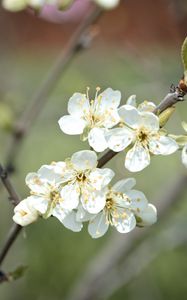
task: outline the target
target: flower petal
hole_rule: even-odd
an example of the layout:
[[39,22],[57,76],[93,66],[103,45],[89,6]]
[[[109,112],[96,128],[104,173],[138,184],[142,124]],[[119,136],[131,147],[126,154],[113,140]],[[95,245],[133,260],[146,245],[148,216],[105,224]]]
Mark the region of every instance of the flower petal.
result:
[[79,199],[80,193],[78,184],[66,184],[61,190],[60,195],[62,199],[60,202],[60,206],[65,209],[69,210],[73,210],[73,209],[77,208],[77,207],[79,203]]
[[128,151],[126,157],[125,162],[125,166],[129,171],[133,172],[137,172],[142,170],[150,164],[150,157],[148,149],[144,148],[140,143],[136,143],[132,149]]
[[44,165],[37,171],[39,172],[37,172],[41,180],[49,183],[56,183],[61,182],[61,177],[60,175],[55,173],[54,171],[54,167],[51,165]]
[[119,152],[123,150],[129,145],[131,144],[134,138],[134,132],[130,129],[126,127],[122,128],[117,128],[109,130],[110,131],[106,133],[106,138],[108,146],[110,149],[116,152]]
[[82,134],[86,125],[86,122],[83,120],[77,117],[77,118],[73,116],[66,115],[62,117],[61,117],[58,122],[61,130],[65,133],[71,135],[75,135]]
[[83,226],[82,223],[77,221],[76,218],[76,213],[73,211],[70,213],[61,221],[65,227],[75,232],[80,232]]
[[100,111],[105,112],[106,109],[111,108],[117,108],[119,106],[121,98],[121,92],[117,90],[114,90],[110,88],[108,88],[102,92],[96,99],[95,102]]
[[90,193],[88,189],[86,189],[82,191],[82,195],[81,198],[82,205],[85,210],[91,214],[96,214],[100,212],[104,207],[106,202],[106,191],[105,189],[101,191],[91,192]]
[[143,211],[136,215],[142,220],[138,220],[137,223],[137,225],[142,226],[149,226],[155,223],[156,223],[157,219],[157,211],[154,205],[150,204],[148,204],[147,208]]
[[63,209],[60,205],[61,204],[57,204],[54,208],[52,212],[52,215],[57,218],[61,223],[67,215],[69,213],[71,213],[67,210]]
[[136,101],[136,95],[131,95],[127,100],[126,104],[129,105],[130,105],[134,107],[136,107],[137,106]]
[[154,113],[150,112],[149,112],[145,111],[147,112],[142,112],[140,113],[141,117],[141,122],[140,126],[142,126],[151,131],[157,132],[159,129],[159,119]]
[[115,174],[111,169],[107,168],[101,169],[97,168],[93,171],[92,171],[88,177],[90,183],[96,190],[100,190],[105,187],[105,186],[109,184],[110,180],[111,181]]
[[156,106],[153,102],[146,101],[142,102],[142,103],[138,105],[138,110],[144,112],[142,111],[146,112],[145,111],[149,112],[147,111],[151,112],[154,111],[155,107],[156,109]]
[[148,203],[147,199],[144,194],[140,191],[134,190],[129,190],[131,191],[127,191],[126,194],[130,200],[130,204],[129,207],[135,211],[139,213],[141,211],[145,210],[147,207]]
[[81,203],[78,207],[76,215],[76,220],[79,222],[86,222],[90,220],[92,217],[93,219],[93,214],[88,213],[82,206],[82,205]]
[[85,94],[78,93],[74,93],[72,97],[69,99],[68,106],[68,110],[69,114],[70,114],[74,117],[80,117],[84,115],[85,113],[89,112],[90,106],[89,101],[86,96]]
[[138,110],[134,107],[130,105],[124,105],[119,108],[118,112],[120,116],[123,121],[124,122],[129,126],[134,129],[136,129],[140,126],[141,122],[141,116]]
[[35,209],[43,215],[47,212],[49,203],[50,203],[49,199],[43,197],[37,196],[32,196],[32,205],[34,208]]
[[160,154],[164,155],[168,155],[173,153],[179,148],[178,145],[175,140],[169,137],[163,136],[158,137],[160,138],[152,138],[149,143],[149,147],[150,151],[151,152],[156,155]]
[[16,206],[14,210],[14,214],[13,218],[14,222],[20,225],[21,226],[26,226],[36,221],[39,216],[38,212],[36,211],[32,205],[32,197],[29,197],[23,200]]
[[88,231],[92,238],[98,238],[102,236],[107,232],[109,225],[108,221],[106,219],[105,213],[101,212],[96,217],[91,220],[88,226]]
[[108,146],[105,137],[105,129],[101,128],[92,128],[88,135],[88,141],[90,146],[97,152],[103,152]]
[[136,183],[136,180],[133,178],[129,178],[127,179],[123,179],[119,181],[113,185],[112,190],[117,191],[115,192],[125,193],[133,188]]
[[182,162],[186,168],[187,166],[187,144],[183,147],[182,154]]
[[[134,214],[128,210],[125,210],[123,214],[122,213],[123,217],[121,217],[113,219],[114,225],[116,228],[118,232],[123,233],[127,233],[131,231],[135,228],[136,224],[136,220]],[[119,214],[120,216],[120,213]]]
[[73,154],[71,158],[71,162],[73,163],[74,167],[77,171],[81,171],[88,170],[95,168],[97,165],[97,156],[95,152],[90,150],[81,150],[83,151],[79,151]]
[[38,174],[33,172],[34,173],[28,173],[28,175],[27,175],[25,180],[26,184],[31,190],[33,192],[37,194],[46,194],[48,190],[46,185],[47,184],[42,181],[44,180],[41,180]]

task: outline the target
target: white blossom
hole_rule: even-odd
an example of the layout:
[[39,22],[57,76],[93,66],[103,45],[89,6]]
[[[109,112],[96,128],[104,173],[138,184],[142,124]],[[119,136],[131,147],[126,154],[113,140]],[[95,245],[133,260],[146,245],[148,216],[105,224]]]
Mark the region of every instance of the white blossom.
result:
[[[186,168],[187,166],[187,143],[186,143],[183,148],[182,151],[182,162]],[[187,123],[186,122],[182,122],[182,126],[185,131],[186,133],[187,131]],[[185,137],[186,139],[186,136]]]
[[59,125],[62,131],[67,134],[73,135],[77,135],[81,134],[84,140],[88,139],[89,145],[97,152],[101,152],[105,150],[108,146],[105,137],[108,131],[118,123],[120,119],[118,113],[118,107],[120,103],[121,95],[120,91],[115,91],[110,88],[108,88],[100,94],[97,92],[94,100],[89,100],[88,95],[83,94],[79,93],[75,93],[69,100],[68,105],[68,111],[69,115],[63,116],[59,121]]
[[94,0],[96,3],[105,9],[112,9],[118,6],[120,2],[120,0]]
[[110,225],[115,227],[118,232],[123,233],[127,233],[131,231],[137,226],[147,226],[152,224],[156,222],[157,216],[156,208],[152,204],[148,204],[148,202],[145,196],[142,192],[132,189],[136,182],[133,178],[118,181],[112,188],[109,188],[106,197],[106,203],[104,209],[90,220],[88,227],[88,231],[90,235],[94,238],[98,238],[104,235],[108,229]]
[[39,212],[34,208],[32,204],[33,200],[32,197],[28,197],[22,201],[16,206],[14,210],[14,214],[13,218],[14,222],[22,226],[26,226],[34,222],[38,219],[39,215]]
[[133,106],[133,107],[137,108],[137,110],[141,112],[146,111],[153,112],[156,107],[156,105],[152,102],[148,101],[144,101],[138,105],[137,104],[136,95],[131,95],[127,100],[126,104],[129,105]]
[[69,210],[77,208],[80,203],[86,211],[92,214],[97,213],[102,210],[105,205],[106,186],[107,186],[113,177],[114,173],[111,169],[107,168],[102,169],[96,168],[97,164],[97,156],[95,152],[90,150],[85,150],[74,153],[71,158],[71,159],[65,162],[61,162],[53,163],[52,167],[57,175],[60,175],[63,181],[63,186],[61,190],[61,196],[63,199],[63,207]]
[[134,172],[140,171],[150,164],[150,154],[159,155],[167,155],[171,154],[177,150],[178,146],[174,139],[170,137],[163,135],[163,131],[160,130],[159,125],[159,119],[156,115],[151,112],[145,111],[140,111],[133,106],[128,104],[119,108],[119,114],[121,118],[122,126],[118,128],[111,129],[107,134],[108,147],[114,151],[117,152],[124,150],[126,147],[130,148],[127,152],[125,162],[125,166],[129,171]]

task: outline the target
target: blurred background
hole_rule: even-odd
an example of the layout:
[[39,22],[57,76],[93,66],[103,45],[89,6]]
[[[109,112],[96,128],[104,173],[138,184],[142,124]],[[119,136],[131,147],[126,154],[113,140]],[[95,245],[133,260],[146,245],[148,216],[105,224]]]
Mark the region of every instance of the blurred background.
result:
[[[156,1],[144,0],[123,0],[118,8],[104,13],[94,27],[96,35],[89,47],[76,56],[61,77],[28,134],[24,139],[16,160],[15,172],[12,176],[12,182],[23,199],[28,193],[24,180],[28,172],[35,171],[43,164],[64,159],[76,151],[88,148],[88,144],[80,142],[79,137],[67,136],[60,131],[57,121],[67,110],[67,101],[74,92],[86,92],[86,87],[90,86],[90,93],[95,95],[95,87],[119,89],[122,93],[122,104],[132,94],[136,94],[139,102],[148,100],[159,103],[168,92],[171,84],[177,84],[183,73],[180,55],[180,49],[186,34],[187,24],[187,2],[183,0],[160,0]],[[80,2],[73,12],[59,14],[54,9],[43,11],[42,16],[38,16],[31,11],[12,13],[0,8],[0,137],[1,146],[0,157],[1,163],[5,162],[10,140],[12,126],[29,104],[31,97],[42,81],[56,58],[63,49],[74,31],[85,16],[89,4],[87,0]],[[40,300],[79,299],[70,295],[74,293],[77,281],[81,279],[90,261],[95,258],[94,268],[100,268],[102,264],[96,257],[114,239],[120,239],[128,243],[129,234],[120,235],[111,230],[102,238],[94,240],[88,236],[86,225],[81,233],[74,233],[66,229],[53,217],[46,221],[42,220],[24,229],[12,248],[3,265],[3,270],[10,271],[20,265],[28,265],[28,269],[23,278],[11,283],[5,283],[0,286],[0,299],[7,300],[33,299]],[[139,267],[143,261],[142,254],[147,257],[159,247],[158,252],[142,270],[126,283],[120,272],[124,274],[130,270],[123,268],[123,255],[115,268],[121,267],[119,274],[122,282],[112,290],[112,283],[116,282],[117,275],[111,271],[111,281],[104,285],[99,297],[112,300],[175,299],[185,300],[187,292],[187,238],[186,234],[187,218],[187,193],[183,193],[171,210],[158,225],[153,226],[149,232],[148,245],[135,255],[134,268]],[[150,202],[162,200],[161,196],[167,187],[178,175],[186,171],[181,163],[180,152],[168,157],[154,157],[150,166],[140,173],[134,175],[137,180],[137,188],[145,193]],[[12,222],[13,209],[7,198],[7,192],[1,189],[0,230],[0,240],[2,246]],[[175,115],[166,127],[174,134],[182,133],[181,120],[187,120],[186,112],[187,103],[178,104]],[[133,175],[122,167],[125,155],[121,153],[107,165],[117,171],[115,180]],[[135,229],[137,235],[145,229]],[[117,244],[113,243],[114,252]]]

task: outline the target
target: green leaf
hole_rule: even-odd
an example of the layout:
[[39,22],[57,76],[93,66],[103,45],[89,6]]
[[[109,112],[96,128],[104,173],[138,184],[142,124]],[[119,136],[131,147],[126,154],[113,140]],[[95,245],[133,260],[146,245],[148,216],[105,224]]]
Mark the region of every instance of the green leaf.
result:
[[23,276],[28,268],[28,266],[20,266],[18,267],[13,271],[8,274],[9,281],[13,281],[18,279],[22,277],[23,277]]
[[186,85],[187,83],[187,37],[186,37],[183,43],[181,50],[181,54],[184,70],[184,81]]

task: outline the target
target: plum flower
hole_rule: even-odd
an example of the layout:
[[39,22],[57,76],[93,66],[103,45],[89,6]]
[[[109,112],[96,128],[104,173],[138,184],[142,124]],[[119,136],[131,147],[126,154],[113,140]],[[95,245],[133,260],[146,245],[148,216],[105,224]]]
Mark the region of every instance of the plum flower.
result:
[[118,152],[123,150],[129,146],[130,150],[128,150],[125,161],[125,166],[129,171],[134,172],[140,171],[150,164],[150,154],[159,155],[168,155],[174,153],[178,148],[176,141],[170,137],[163,135],[163,131],[160,130],[159,125],[159,119],[156,115],[151,112],[145,111],[140,111],[134,107],[128,104],[119,108],[119,114],[123,123],[121,128],[111,129],[107,134],[108,147],[114,151]]
[[95,99],[90,101],[88,95],[83,94],[79,93],[75,93],[70,99],[68,103],[68,109],[69,115],[64,116],[59,120],[59,124],[62,131],[67,134],[73,135],[77,135],[82,134],[84,140],[88,139],[89,145],[97,152],[102,152],[108,147],[107,142],[105,137],[108,131],[118,123],[120,119],[118,113],[118,107],[120,103],[121,95],[120,91],[115,91],[110,88],[108,88],[100,94],[96,93]]
[[[182,151],[182,162],[186,168],[187,166],[187,143],[185,143],[183,148]],[[187,124],[186,122],[182,122],[182,126],[185,131],[187,132]],[[185,136],[184,135],[183,140],[186,142],[187,137]]]
[[94,0],[96,3],[105,9],[112,9],[118,6],[120,2],[120,0]]
[[153,111],[156,107],[156,105],[152,102],[148,101],[144,101],[138,105],[137,104],[136,95],[131,95],[127,100],[126,104],[129,105],[133,106],[133,107],[137,108],[137,110],[141,112],[146,111],[153,112]]
[[26,226],[34,222],[38,219],[39,215],[39,212],[34,208],[32,204],[33,200],[32,197],[28,197],[22,201],[16,206],[14,210],[14,214],[13,218],[14,222],[22,226]]
[[77,208],[81,204],[86,211],[92,214],[98,213],[102,210],[105,205],[106,197],[106,187],[113,177],[114,173],[111,169],[107,168],[103,169],[96,168],[97,164],[97,156],[95,152],[88,150],[85,150],[74,153],[71,158],[65,162],[61,162],[53,163],[52,167],[55,173],[63,179],[63,185],[61,191],[61,196],[63,200],[63,207],[69,210]]
[[[75,217],[75,212],[73,212],[74,205],[70,204],[68,210],[64,204],[61,191],[62,178],[58,175],[53,172],[53,167],[50,165],[44,165],[39,169],[37,173],[29,173],[26,177],[26,183],[30,189],[31,196],[25,200],[21,201],[15,209],[15,215],[13,218],[16,223],[20,223],[17,217],[17,212],[18,214],[21,208],[22,211],[22,206],[24,207],[27,205],[31,212],[37,211],[39,215],[46,219],[52,216],[56,217],[59,221],[63,223],[64,226],[74,231],[80,231],[82,227],[81,223],[76,222]],[[24,218],[24,213],[20,213]]]
[[93,217],[90,221],[88,227],[88,231],[92,238],[98,238],[104,235],[107,231],[110,225],[115,227],[118,232],[123,233],[127,233],[133,230],[137,226],[147,226],[151,225],[156,222],[157,218],[157,214],[156,209],[152,204],[149,204],[145,196],[142,192],[132,189],[136,182],[133,178],[118,181],[113,187],[108,189],[108,192],[106,196],[106,203],[104,209],[98,214]]

